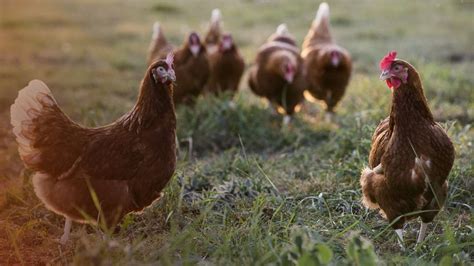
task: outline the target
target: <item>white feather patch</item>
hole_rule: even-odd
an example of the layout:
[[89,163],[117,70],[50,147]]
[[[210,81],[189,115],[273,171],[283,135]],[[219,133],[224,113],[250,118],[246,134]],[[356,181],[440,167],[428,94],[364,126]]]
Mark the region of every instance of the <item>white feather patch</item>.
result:
[[421,167],[422,165],[422,160],[420,158],[416,157],[415,160],[415,164]]
[[427,160],[425,163],[427,167],[431,169],[432,167],[432,161],[431,160]]
[[211,23],[219,23],[221,20],[222,14],[221,16],[221,11],[217,8],[212,10],[211,19]]
[[413,168],[411,171],[411,177],[414,182],[417,178],[417,175],[415,170]]
[[371,175],[374,173],[373,170],[368,167],[366,167],[362,170],[361,174],[362,176],[366,176]]
[[276,30],[276,34],[281,35],[289,35],[289,31],[286,24],[283,23],[278,26]]
[[21,157],[26,165],[32,165],[38,163],[40,159],[40,151],[34,148],[32,143],[34,139],[34,129],[35,127],[32,121],[41,114],[44,106],[50,106],[56,104],[56,103],[48,87],[41,80],[32,80],[26,87],[20,90],[18,96],[10,109],[10,117],[14,135],[18,144],[18,150]]

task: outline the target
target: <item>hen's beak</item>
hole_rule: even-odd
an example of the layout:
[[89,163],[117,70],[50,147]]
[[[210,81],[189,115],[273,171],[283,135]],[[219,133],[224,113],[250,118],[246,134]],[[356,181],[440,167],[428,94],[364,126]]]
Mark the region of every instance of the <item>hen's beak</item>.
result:
[[381,73],[380,78],[380,80],[386,80],[391,77],[390,70],[391,69],[386,69],[388,70],[385,70]]
[[176,80],[176,78],[175,71],[172,69],[171,69],[166,73],[169,75],[167,75],[170,81],[171,80],[173,82],[177,81]]

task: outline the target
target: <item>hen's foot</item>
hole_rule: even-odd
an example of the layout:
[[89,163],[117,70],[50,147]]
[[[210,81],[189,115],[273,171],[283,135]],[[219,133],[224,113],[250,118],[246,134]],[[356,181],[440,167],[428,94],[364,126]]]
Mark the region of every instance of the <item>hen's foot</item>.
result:
[[61,245],[65,245],[67,242],[69,238],[72,225],[72,220],[70,218],[66,218],[65,222],[64,231],[64,232],[60,239],[60,243]]
[[283,117],[282,124],[284,127],[287,127],[291,121],[291,116],[287,115],[286,115]]
[[404,251],[405,251],[405,249],[403,237],[403,229],[396,229],[395,231],[397,235],[398,239],[398,243],[400,247],[401,250]]
[[422,241],[423,243],[424,238],[425,238],[428,225],[428,223],[421,222],[421,223],[418,236],[417,240],[417,244],[421,243]]
[[324,120],[326,121],[324,122],[330,123],[334,122],[335,118],[335,116],[336,116],[334,112],[328,111],[325,114]]

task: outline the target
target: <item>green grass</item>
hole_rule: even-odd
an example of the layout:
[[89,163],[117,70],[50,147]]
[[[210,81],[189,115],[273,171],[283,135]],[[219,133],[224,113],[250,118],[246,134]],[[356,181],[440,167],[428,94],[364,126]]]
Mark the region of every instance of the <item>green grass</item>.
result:
[[[95,227],[74,225],[71,244],[59,249],[53,240],[61,235],[63,219],[46,210],[34,195],[28,173],[23,171],[8,124],[8,109],[18,90],[34,78],[42,79],[49,85],[61,106],[74,120],[89,126],[102,125],[113,121],[133,106],[137,93],[137,87],[145,69],[145,59],[152,23],[159,19],[170,41],[180,43],[191,29],[204,33],[212,9],[218,6],[222,10],[225,29],[232,32],[248,64],[252,63],[257,47],[284,21],[298,41],[302,41],[319,3],[315,1],[194,1],[80,1],[3,1],[0,23],[0,174],[0,264],[66,263],[73,261],[78,264],[183,264],[254,265],[267,264],[288,265],[347,264],[366,265],[370,263],[434,265],[451,261],[461,264],[472,263],[474,252],[473,222],[474,188],[473,178],[474,104],[473,50],[474,36],[473,4],[469,1],[331,1],[332,30],[337,40],[353,54],[355,70],[346,95],[338,108],[337,123],[324,123],[322,106],[308,102],[288,129],[280,128],[281,118],[272,114],[267,104],[250,93],[244,78],[239,93],[232,98],[200,97],[195,106],[177,108],[179,139],[192,138],[194,154],[188,157],[186,143],[182,143],[179,163],[175,175],[165,190],[165,196],[142,213],[127,215],[117,233],[104,235]],[[377,61],[392,48],[398,50],[399,56],[411,62],[420,72],[430,106],[437,120],[443,123],[456,148],[456,161],[449,177],[450,190],[445,210],[437,216],[423,245],[414,247],[419,222],[410,222],[406,228],[407,252],[399,251],[393,231],[377,213],[365,209],[360,203],[359,173],[367,162],[371,135],[379,121],[387,115],[390,101],[390,92],[378,78]],[[233,99],[235,108],[228,104]]]

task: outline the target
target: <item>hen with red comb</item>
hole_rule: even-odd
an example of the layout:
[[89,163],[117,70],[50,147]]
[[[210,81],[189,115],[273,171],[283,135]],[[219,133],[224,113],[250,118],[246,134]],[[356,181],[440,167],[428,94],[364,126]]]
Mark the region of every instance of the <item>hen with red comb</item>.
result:
[[368,208],[379,209],[382,216],[388,220],[398,236],[400,244],[403,248],[403,225],[410,219],[421,217],[421,223],[417,243],[421,243],[424,239],[428,225],[432,221],[443,206],[447,196],[448,187],[447,178],[453,165],[455,155],[453,146],[445,131],[434,119],[426,100],[420,76],[414,67],[406,61],[396,58],[397,52],[391,51],[380,62],[381,73],[380,78],[386,81],[388,86],[392,89],[392,103],[390,116],[381,122],[374,132],[369,160],[369,167],[363,170],[360,179],[363,196],[363,204]]

